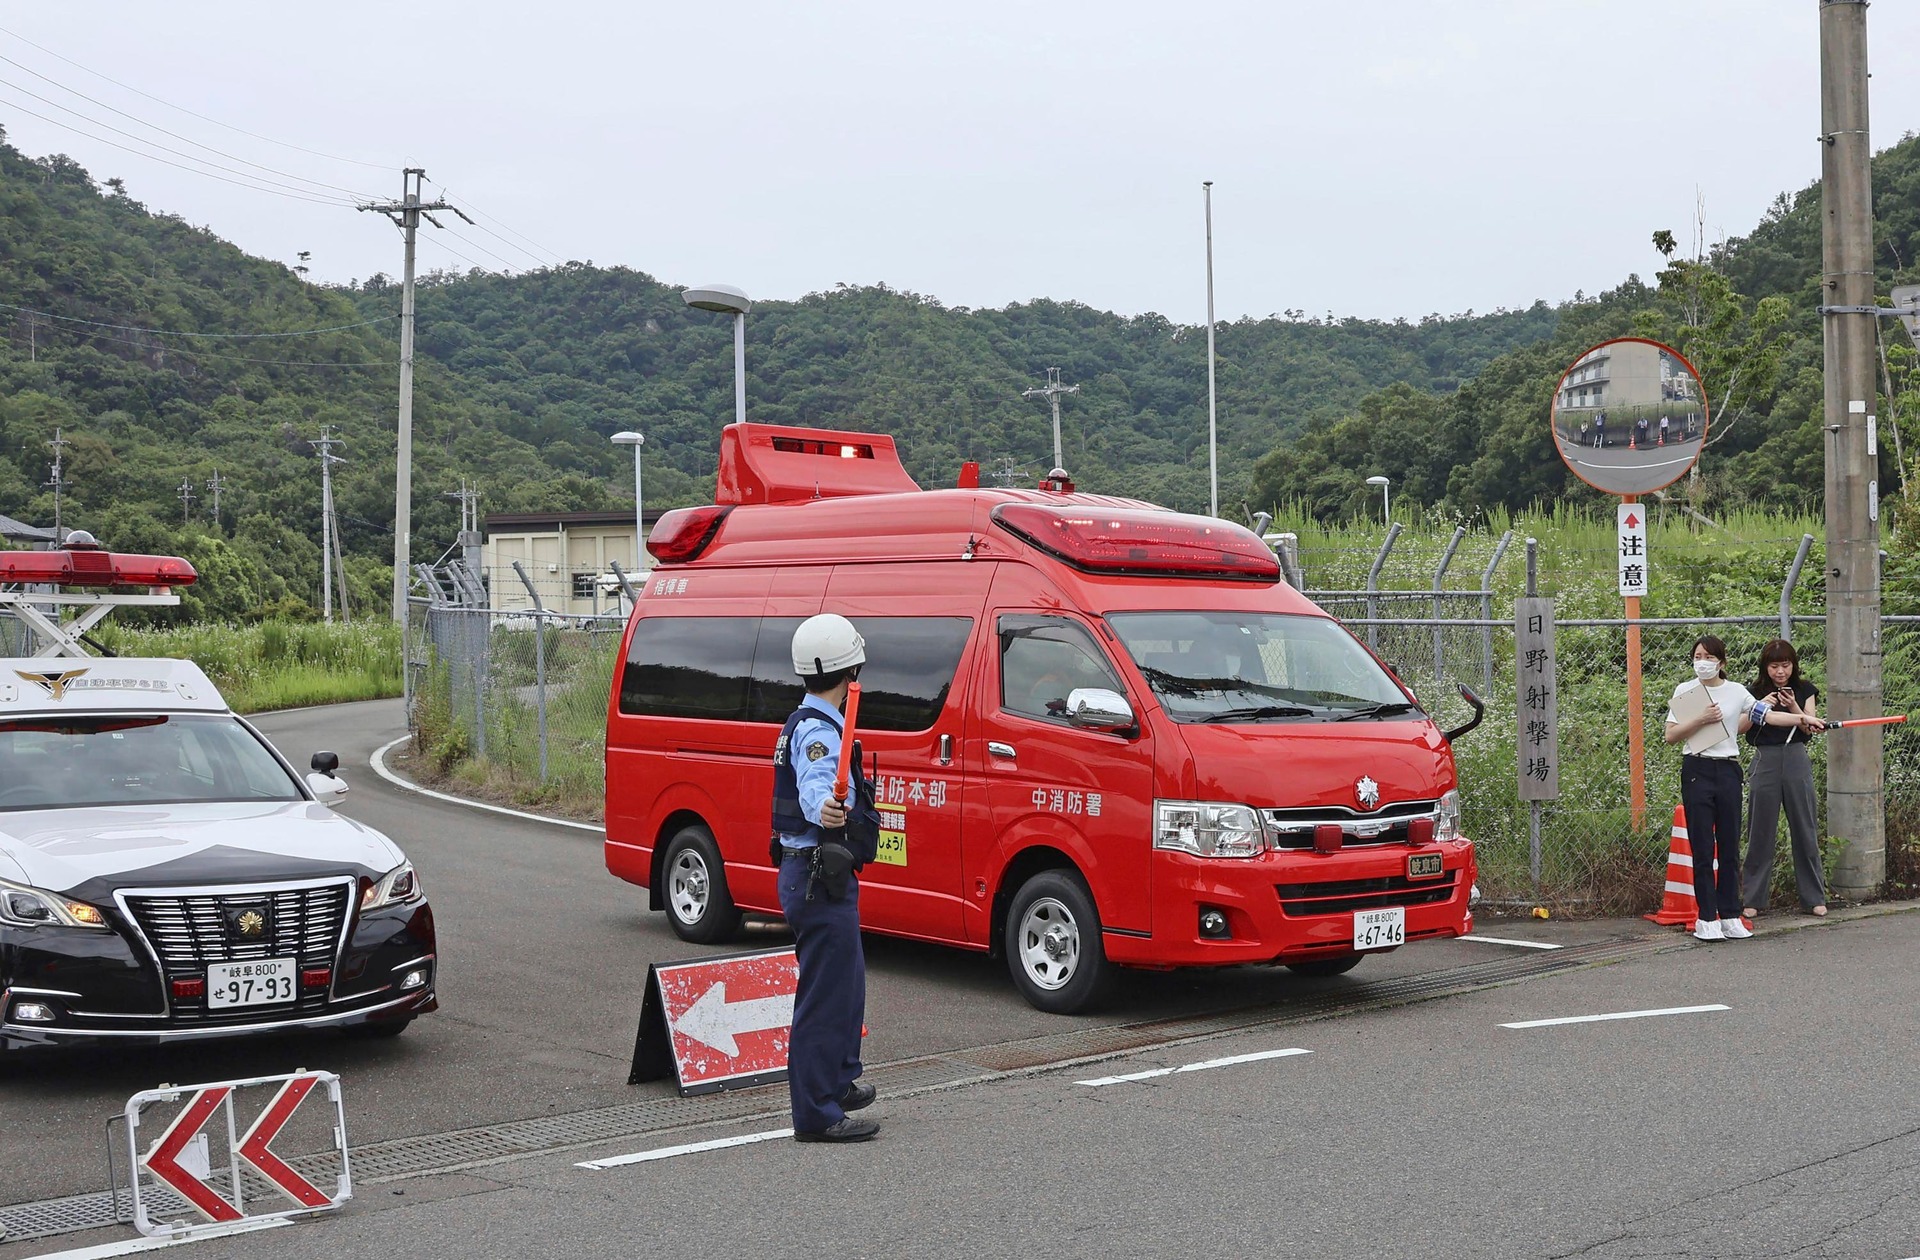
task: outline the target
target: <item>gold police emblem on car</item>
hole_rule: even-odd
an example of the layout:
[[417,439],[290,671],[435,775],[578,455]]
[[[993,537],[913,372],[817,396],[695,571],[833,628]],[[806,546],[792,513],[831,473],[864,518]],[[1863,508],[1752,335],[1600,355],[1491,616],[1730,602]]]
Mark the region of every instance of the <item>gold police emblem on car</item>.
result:
[[241,914],[237,921],[237,929],[242,936],[251,937],[256,937],[262,934],[265,928],[265,917],[258,911],[250,910]]

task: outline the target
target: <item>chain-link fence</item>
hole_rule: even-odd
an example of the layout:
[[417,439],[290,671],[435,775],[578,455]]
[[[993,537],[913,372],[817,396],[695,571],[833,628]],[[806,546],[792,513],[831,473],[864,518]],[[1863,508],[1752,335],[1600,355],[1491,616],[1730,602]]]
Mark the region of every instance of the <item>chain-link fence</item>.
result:
[[[1660,902],[1674,806],[1679,803],[1679,754],[1661,739],[1673,686],[1691,677],[1691,648],[1699,634],[1717,634],[1729,644],[1731,677],[1752,684],[1761,644],[1781,635],[1784,607],[1805,676],[1822,685],[1827,679],[1820,547],[1795,535],[1662,551],[1639,629],[1644,672],[1645,808],[1637,821],[1631,804],[1626,710],[1627,626],[1615,587],[1612,536],[1545,539],[1537,549],[1509,533],[1402,534],[1397,528],[1371,546],[1280,543],[1289,579],[1372,647],[1450,730],[1474,715],[1458,688],[1468,686],[1485,705],[1485,721],[1455,743],[1467,830],[1479,844],[1482,890],[1492,903],[1607,914],[1650,908]],[[469,764],[521,798],[589,805],[603,796],[603,726],[624,617],[616,610],[597,616],[461,605],[448,597],[416,602],[408,644],[413,716],[422,752],[444,770]],[[1519,798],[1513,602],[1526,591],[1529,568],[1538,594],[1556,599],[1560,797],[1533,810]],[[1895,726],[1885,729],[1889,887],[1911,891],[1920,877],[1920,730]],[[1887,617],[1883,625],[1888,712],[1920,708],[1920,617]],[[1824,800],[1825,739],[1811,744],[1817,784]],[[1789,881],[1790,845],[1780,844],[1778,878]],[[1705,575],[1743,573],[1738,584]],[[434,589],[458,593],[450,579]],[[1784,881],[1775,896],[1794,896]]]

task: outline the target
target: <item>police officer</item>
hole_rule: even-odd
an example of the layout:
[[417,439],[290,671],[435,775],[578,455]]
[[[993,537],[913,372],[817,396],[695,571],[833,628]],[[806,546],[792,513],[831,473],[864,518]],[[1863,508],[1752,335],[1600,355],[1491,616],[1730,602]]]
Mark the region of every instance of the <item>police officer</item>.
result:
[[880,1128],[875,1121],[850,1115],[875,1101],[875,1088],[859,1081],[866,973],[858,919],[858,883],[848,868],[872,857],[859,838],[873,799],[857,762],[852,769],[852,796],[845,806],[833,799],[847,693],[865,659],[863,638],[845,617],[824,612],[801,623],[791,644],[794,667],[808,694],[788,719],[776,746],[773,824],[781,907],[796,940],[798,983],[789,1040],[789,1078],[794,1134],[798,1141],[851,1142],[870,1140]]

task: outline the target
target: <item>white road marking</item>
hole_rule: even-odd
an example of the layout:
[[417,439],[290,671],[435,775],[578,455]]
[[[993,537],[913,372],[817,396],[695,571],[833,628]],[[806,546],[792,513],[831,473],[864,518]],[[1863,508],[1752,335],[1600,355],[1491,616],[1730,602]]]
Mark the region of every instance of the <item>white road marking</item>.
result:
[[781,1129],[650,1150],[579,1163],[574,1166],[585,1169],[601,1170],[674,1157],[786,1138],[793,1136],[792,1128]]
[[140,1238],[42,1254],[36,1260],[95,1260],[150,1251],[290,1225],[292,1221],[282,1218],[242,1222],[226,1228],[211,1229],[190,1237],[164,1238]]
[[1457,938],[1461,940],[1545,950],[1556,950],[1564,947],[1559,944],[1486,936],[1474,934],[1461,936]]
[[1174,1067],[1149,1070],[1075,1082],[1083,1086],[1100,1087],[1190,1072],[1200,1071],[1258,1061],[1309,1054],[1313,1052],[1300,1048],[1287,1048],[1232,1056]]
[[375,750],[369,763],[379,776],[400,788],[439,800],[521,819],[587,831],[604,836],[604,827],[516,810],[424,788],[405,779],[389,769],[385,763],[385,754],[412,737],[407,734]]
[[1722,1004],[1709,1004],[1683,1007],[1642,1010],[1603,1014],[1555,1018],[1507,1023],[1499,1025],[1506,1028],[1521,1029],[1581,1023],[1635,1019],[1693,1013],[1724,1011],[1729,1010],[1729,1006]]

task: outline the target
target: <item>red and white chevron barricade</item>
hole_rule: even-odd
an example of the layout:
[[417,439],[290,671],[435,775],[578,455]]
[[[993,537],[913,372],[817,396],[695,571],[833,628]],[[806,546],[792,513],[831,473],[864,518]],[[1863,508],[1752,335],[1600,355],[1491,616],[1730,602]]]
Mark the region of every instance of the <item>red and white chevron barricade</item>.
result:
[[[186,1086],[167,1086],[134,1094],[125,1106],[135,1228],[144,1236],[185,1237],[228,1230],[248,1223],[336,1209],[352,1197],[340,1077],[325,1071],[303,1071],[290,1074]],[[332,1113],[327,1127],[338,1170],[331,1193],[307,1178],[272,1145],[310,1096],[323,1091]],[[149,1108],[183,1103],[144,1148],[141,1144],[141,1124]],[[177,1210],[157,1207],[159,1187],[170,1188],[195,1216],[158,1219]],[[246,1122],[236,1108],[236,1097],[245,1092],[249,1104],[262,1090],[276,1086],[271,1095]],[[247,1198],[248,1172],[266,1184],[266,1197]],[[224,1152],[224,1163],[215,1165],[214,1150]]]

